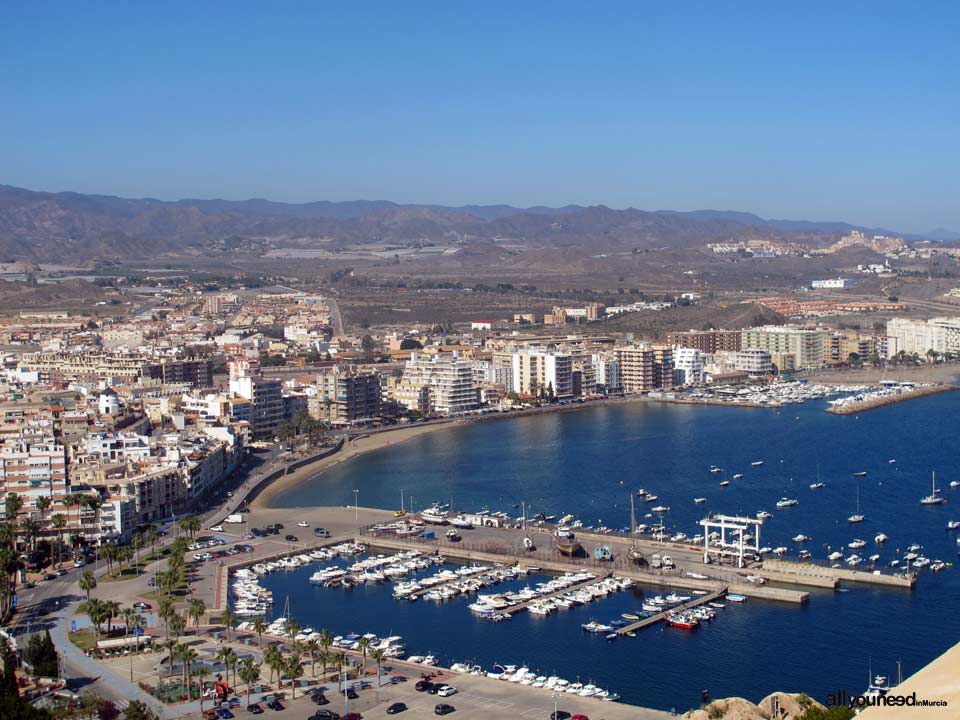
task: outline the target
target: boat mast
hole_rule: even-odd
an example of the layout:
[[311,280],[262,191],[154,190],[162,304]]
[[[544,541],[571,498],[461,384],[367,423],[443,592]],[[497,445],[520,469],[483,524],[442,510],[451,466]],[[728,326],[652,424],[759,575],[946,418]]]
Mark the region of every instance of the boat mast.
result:
[[636,531],[635,513],[634,504],[634,500],[632,492],[630,495],[631,516],[631,545],[635,547]]

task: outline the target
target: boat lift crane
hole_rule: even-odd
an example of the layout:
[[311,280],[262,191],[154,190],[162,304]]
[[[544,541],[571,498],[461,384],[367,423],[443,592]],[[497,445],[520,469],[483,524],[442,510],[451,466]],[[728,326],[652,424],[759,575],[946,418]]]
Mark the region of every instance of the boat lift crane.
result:
[[[761,528],[764,519],[722,515],[710,515],[698,523],[704,528],[704,564],[709,563],[711,554],[719,558],[726,557],[736,557],[738,568],[744,568],[744,552],[748,547],[745,542],[744,537],[746,531],[753,527],[754,535],[754,541],[752,549],[759,557]],[[720,541],[711,546],[710,534],[718,529],[720,533]],[[728,542],[727,534],[729,530],[732,536]]]

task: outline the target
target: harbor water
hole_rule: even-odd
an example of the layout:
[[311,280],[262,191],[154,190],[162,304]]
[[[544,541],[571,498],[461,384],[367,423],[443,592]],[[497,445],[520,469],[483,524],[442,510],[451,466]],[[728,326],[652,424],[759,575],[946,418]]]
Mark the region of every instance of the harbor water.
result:
[[[358,457],[276,497],[274,505],[292,509],[308,505],[351,505],[357,488],[361,506],[397,508],[401,489],[418,510],[437,502],[472,512],[483,507],[519,515],[520,502],[532,513],[575,514],[586,525],[629,526],[630,494],[643,487],[672,509],[663,517],[666,527],[693,535],[706,512],[751,515],[763,509],[773,514],[763,527],[762,545],[787,547],[789,558],[805,547],[820,561],[834,549],[850,555],[846,545],[857,537],[867,541],[862,558],[879,552],[881,566],[903,555],[911,544],[921,544],[923,556],[952,563],[957,560],[956,532],[946,531],[947,520],[960,519],[960,490],[948,484],[960,478],[954,431],[960,393],[945,393],[858,415],[838,416],[824,412],[825,400],[768,409],[639,403],[586,407],[577,411],[491,421],[437,431]],[[581,632],[580,624],[594,618],[602,623],[640,606],[632,591],[544,617],[520,613],[510,622],[494,623],[471,616],[465,598],[442,603],[395,601],[388,584],[347,590],[314,588],[306,581],[314,568],[270,574],[262,583],[274,591],[276,616],[288,594],[298,623],[334,631],[403,635],[411,654],[437,653],[444,665],[457,661],[524,664],[541,674],[578,679],[618,692],[625,702],[682,711],[698,704],[703,688],[714,697],[742,696],[755,701],[773,691],[805,692],[818,699],[839,688],[862,691],[871,672],[895,676],[898,658],[908,675],[960,640],[960,617],[955,610],[960,584],[956,566],[937,574],[922,570],[914,591],[850,585],[838,591],[813,590],[808,606],[798,607],[754,600],[719,611],[716,619],[691,632],[658,625],[613,642]],[[947,503],[923,506],[919,499],[930,493],[932,471]],[[856,509],[858,487],[862,524],[846,522]],[[798,499],[797,506],[776,509],[781,497]],[[790,540],[800,533],[812,538],[801,545]],[[639,503],[638,521],[652,523]],[[890,537],[882,546],[873,541],[879,532]],[[651,595],[663,589],[637,588]]]

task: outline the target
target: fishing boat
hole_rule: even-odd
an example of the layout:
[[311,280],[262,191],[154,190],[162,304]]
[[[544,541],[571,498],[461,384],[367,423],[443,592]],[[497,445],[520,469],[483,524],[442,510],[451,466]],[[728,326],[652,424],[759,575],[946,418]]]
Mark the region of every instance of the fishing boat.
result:
[[765,462],[762,460],[757,460],[752,462],[751,461],[751,466],[756,467],[762,466]]
[[825,487],[825,483],[821,482],[817,482],[811,483],[809,486],[810,489],[820,489],[824,487]]
[[887,535],[881,532],[875,536],[875,543],[880,544],[884,543],[888,539]]
[[935,482],[935,471],[932,475],[932,491],[930,495],[924,497],[920,500],[920,504],[925,505],[932,505],[941,504],[945,501],[938,493]]
[[697,497],[699,498],[694,498],[693,502],[696,504],[700,504],[706,502],[706,498],[702,497]]
[[776,507],[781,508],[791,507],[798,505],[798,500],[784,497],[777,501]]
[[726,597],[727,600],[731,602],[740,603],[746,602],[747,596],[740,594],[728,594]]
[[740,479],[745,476],[742,474],[744,473],[737,473],[732,476],[733,479]]
[[720,482],[720,486],[722,487],[726,487],[729,485],[729,481],[725,480]]
[[857,471],[852,474],[856,477],[864,477],[867,475],[867,471]]
[[583,630],[590,633],[608,633],[613,630],[613,626],[593,621],[581,625]]
[[421,520],[426,523],[440,525],[447,525],[449,522],[446,511],[442,510],[438,506],[434,505],[434,506],[425,510],[420,513]]
[[471,522],[461,515],[457,516],[449,520],[450,524],[457,528],[464,529],[472,529],[473,526]]
[[699,624],[699,620],[688,614],[675,614],[667,617],[667,622],[669,626],[690,630],[695,629]]
[[555,532],[554,545],[558,552],[569,557],[572,557],[582,552],[582,547],[575,537],[574,533],[569,530],[565,530],[561,528]]

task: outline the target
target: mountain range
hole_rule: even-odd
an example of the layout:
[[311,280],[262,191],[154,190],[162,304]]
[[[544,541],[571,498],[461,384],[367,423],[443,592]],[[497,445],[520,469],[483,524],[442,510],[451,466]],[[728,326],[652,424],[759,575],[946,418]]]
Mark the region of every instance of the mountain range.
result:
[[[358,246],[400,246],[446,244],[463,246],[513,243],[542,248],[575,248],[598,253],[667,247],[697,247],[709,242],[750,239],[827,243],[856,228],[870,234],[899,234],[889,230],[859,227],[848,223],[766,219],[747,212],[704,210],[690,212],[613,209],[604,206],[516,207],[505,205],[471,205],[456,207],[372,201],[287,203],[258,199],[240,201],[193,199],[168,201],[65,192],[51,193],[0,185],[0,261],[21,260],[48,262],[139,259],[185,254],[262,253],[278,247],[319,248],[335,251]],[[924,236],[901,235],[913,240],[958,241],[960,234],[941,229]]]

